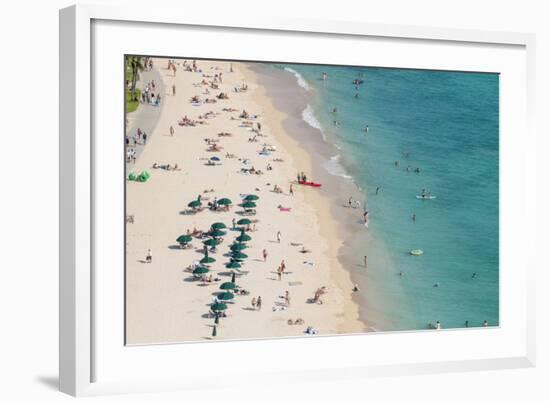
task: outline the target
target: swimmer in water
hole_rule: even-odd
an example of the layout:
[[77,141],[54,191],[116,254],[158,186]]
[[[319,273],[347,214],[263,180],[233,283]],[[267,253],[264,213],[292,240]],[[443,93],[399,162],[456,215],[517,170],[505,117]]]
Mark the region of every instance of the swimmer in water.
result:
[[335,106],[332,111],[333,113],[337,113],[337,109]]
[[376,195],[378,195],[380,190],[380,188],[381,187],[377,186],[376,191]]
[[368,133],[369,129],[369,127],[367,124],[365,128],[364,127],[364,132],[367,133]]
[[354,98],[357,98],[355,99],[359,98],[359,94],[357,92],[354,96]]
[[471,277],[472,279],[476,278],[477,274],[477,272],[474,272]]
[[416,214],[413,214],[412,217],[412,221],[415,222],[416,222]]

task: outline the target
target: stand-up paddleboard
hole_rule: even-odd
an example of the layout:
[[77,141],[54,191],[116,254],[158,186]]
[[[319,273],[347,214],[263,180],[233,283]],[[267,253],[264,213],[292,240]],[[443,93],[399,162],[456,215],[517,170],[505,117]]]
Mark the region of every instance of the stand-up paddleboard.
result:
[[419,256],[423,255],[423,251],[420,249],[415,249],[410,251],[410,255],[415,256]]
[[417,195],[416,198],[422,200],[430,200],[438,198],[436,196],[428,195]]
[[321,187],[322,184],[313,182],[302,181],[298,181],[299,184],[302,185],[310,186],[315,187]]

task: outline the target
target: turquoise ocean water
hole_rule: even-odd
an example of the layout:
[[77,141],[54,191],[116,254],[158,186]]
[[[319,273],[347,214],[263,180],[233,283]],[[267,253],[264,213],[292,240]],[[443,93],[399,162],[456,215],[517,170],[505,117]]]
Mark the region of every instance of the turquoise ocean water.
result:
[[[311,100],[303,115],[308,123],[321,129],[326,140],[335,146],[335,155],[326,165],[332,174],[351,180],[366,193],[370,218],[368,232],[381,245],[375,249],[365,249],[367,238],[359,235],[352,245],[359,256],[366,252],[369,256],[368,269],[364,272],[366,287],[361,289],[361,297],[371,311],[377,330],[402,330],[425,329],[430,322],[440,321],[443,328],[464,327],[467,320],[470,327],[481,326],[486,319],[491,327],[499,324],[499,163],[499,76],[491,74],[375,68],[302,65],[276,65],[295,75],[299,84],[308,90]],[[438,198],[431,200],[416,200],[424,187]],[[422,249],[425,253],[419,257],[408,255],[411,249]],[[324,71],[328,74],[327,81],[320,79]],[[352,84],[356,78],[364,82],[358,85]],[[411,219],[416,213],[416,223]],[[368,124],[368,133],[363,132]]]

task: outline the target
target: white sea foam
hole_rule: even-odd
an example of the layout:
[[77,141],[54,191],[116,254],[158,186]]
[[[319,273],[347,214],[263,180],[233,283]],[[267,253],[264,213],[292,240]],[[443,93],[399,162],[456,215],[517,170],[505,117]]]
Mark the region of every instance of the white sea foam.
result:
[[342,155],[338,154],[334,156],[333,156],[327,161],[324,164],[325,169],[332,175],[341,177],[352,180],[352,176],[348,174],[344,167],[341,165],[340,160],[341,156]]
[[308,91],[311,89],[309,85],[305,79],[304,80],[303,76],[293,69],[292,68],[284,67],[284,71],[285,70],[291,73],[295,76],[300,87],[301,87],[305,90]]
[[312,127],[321,131],[322,131],[322,127],[320,123],[315,116],[313,108],[308,104],[302,113],[302,117],[305,122]]

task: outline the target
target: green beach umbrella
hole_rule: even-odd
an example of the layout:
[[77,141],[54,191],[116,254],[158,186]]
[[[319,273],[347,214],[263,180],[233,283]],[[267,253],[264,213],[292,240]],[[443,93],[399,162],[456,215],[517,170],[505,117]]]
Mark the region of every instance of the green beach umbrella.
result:
[[200,261],[200,263],[204,264],[208,264],[216,262],[215,261],[215,259],[208,256],[204,256]]
[[221,303],[215,302],[217,303],[212,304],[211,306],[211,310],[216,312],[225,310],[227,309],[227,305],[224,303],[219,302]]
[[218,245],[219,245],[220,241],[217,240],[213,238],[203,241],[203,244],[209,246],[214,247]]
[[246,201],[251,201],[258,200],[259,198],[259,196],[252,194],[248,195],[243,199]]
[[213,237],[220,237],[226,235],[226,232],[224,231],[215,229],[208,234],[211,235]]
[[208,252],[209,251],[205,250],[205,256],[201,259],[200,263],[205,264],[207,264],[215,262],[215,259],[208,256]]
[[235,252],[232,254],[232,258],[240,260],[248,258],[249,257],[245,254],[241,252]]
[[251,220],[247,218],[244,218],[237,221],[238,226],[239,225],[248,225],[252,224],[252,221]]
[[193,274],[198,275],[200,275],[205,274],[209,272],[209,269],[205,267],[198,267],[193,270]]
[[235,261],[232,261],[226,264],[226,266],[227,268],[232,269],[237,269],[241,268],[241,264]]
[[225,282],[221,284],[219,288],[223,290],[232,290],[236,288],[236,284],[231,282]]
[[233,299],[235,295],[229,292],[223,292],[217,296],[217,300],[218,299],[222,301],[228,301]]
[[251,237],[248,235],[243,233],[237,237],[236,240],[236,241],[241,242],[246,242],[251,240]]
[[230,249],[235,252],[237,252],[245,249],[248,247],[245,244],[241,243],[235,243],[230,246]]
[[217,223],[213,223],[211,227],[214,230],[226,229],[226,225],[224,223],[220,222],[215,222]]
[[255,203],[251,201],[247,201],[243,203],[240,206],[246,209],[256,208],[255,207],[257,206],[256,203]]
[[193,200],[195,201],[191,201],[188,205],[188,207],[195,208],[199,207],[200,205],[201,207],[201,202],[198,200]]
[[218,200],[217,203],[221,205],[227,206],[233,203],[232,202],[230,199],[226,198],[222,198]]
[[178,243],[183,244],[187,243],[192,241],[192,236],[188,235],[184,234],[186,235],[180,235],[176,240]]

